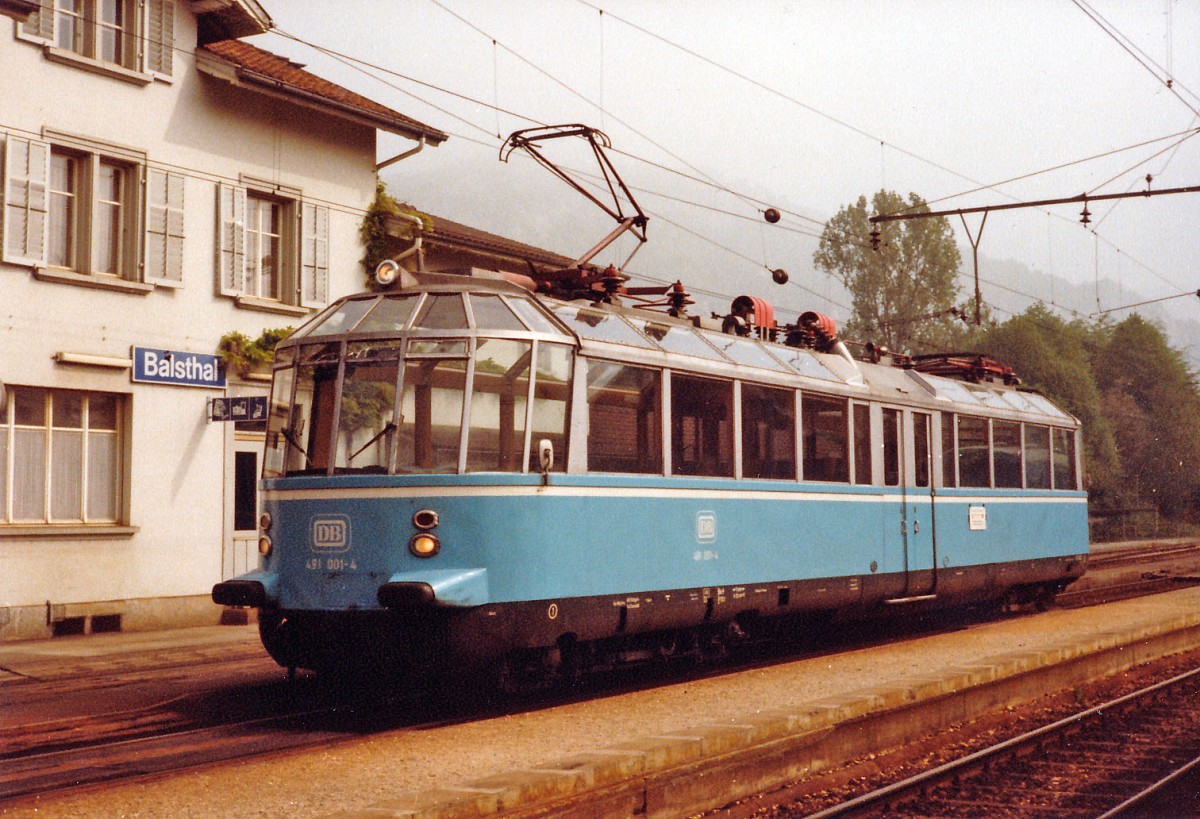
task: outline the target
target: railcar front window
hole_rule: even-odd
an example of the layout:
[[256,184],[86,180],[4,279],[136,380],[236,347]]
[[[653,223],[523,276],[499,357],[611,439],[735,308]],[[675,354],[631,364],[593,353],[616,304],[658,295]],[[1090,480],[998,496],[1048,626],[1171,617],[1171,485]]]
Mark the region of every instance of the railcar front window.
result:
[[565,471],[567,460],[567,430],[569,386],[571,381],[573,361],[572,348],[559,344],[539,343],[536,368],[533,413],[533,433],[529,456],[529,471],[540,471],[539,456],[536,443],[542,439],[549,439],[554,448],[554,463],[551,471]]
[[481,330],[524,331],[525,327],[503,301],[498,296],[488,295],[472,294],[470,301],[476,328]]
[[290,446],[287,474],[325,472],[329,462],[329,445],[333,436],[333,420],[336,397],[336,386],[338,363],[335,356],[332,361],[323,359],[302,363],[297,368],[297,380],[288,431],[283,435]]
[[468,438],[467,471],[520,471],[524,444],[532,354],[531,343],[492,339],[478,339]]
[[405,363],[401,403],[401,417],[396,431],[397,473],[457,472],[463,407],[467,376],[467,360],[454,358],[409,359]]
[[846,400],[805,394],[802,398],[803,460],[803,476],[805,480],[840,482],[849,482],[848,447],[848,409]]
[[416,296],[408,296],[400,297],[388,296],[383,299],[375,309],[359,322],[355,329],[355,333],[398,333],[405,327],[418,300]]
[[1046,427],[1028,424],[1024,425],[1024,444],[1026,488],[1047,489],[1051,488],[1050,440],[1050,430]]
[[767,478],[795,480],[797,476],[795,416],[795,395],[793,391],[748,384],[742,384],[742,426],[743,476],[747,478]]
[[393,417],[401,347],[400,341],[374,344],[352,343],[348,346],[338,418],[338,430],[335,445],[335,472],[388,472],[397,426]]
[[1062,490],[1073,490],[1077,488],[1077,479],[1075,467],[1075,436],[1071,430],[1057,428],[1052,430],[1053,444],[1053,470],[1054,488]]
[[592,359],[587,368],[589,419],[587,457],[589,471],[599,472],[662,474],[661,373],[657,370]]
[[412,327],[433,330],[445,330],[466,329],[468,324],[461,294],[446,294],[440,295],[428,294],[414,322]]

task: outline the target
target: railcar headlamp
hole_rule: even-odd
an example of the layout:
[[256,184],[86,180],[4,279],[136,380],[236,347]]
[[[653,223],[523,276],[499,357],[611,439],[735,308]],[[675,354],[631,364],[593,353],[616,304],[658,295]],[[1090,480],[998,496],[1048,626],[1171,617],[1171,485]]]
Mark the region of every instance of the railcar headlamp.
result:
[[264,534],[258,540],[258,550],[261,556],[268,557],[271,553],[273,549],[271,538]]
[[409,542],[409,550],[414,556],[422,558],[428,558],[437,554],[440,550],[440,541],[437,536],[429,532],[421,532],[412,536]]
[[263,512],[259,519],[259,527],[264,533],[268,533],[271,529],[272,523],[272,517],[269,512]]
[[439,523],[439,516],[436,510],[428,509],[421,509],[413,514],[412,521],[414,527],[423,530],[430,530],[436,528]]

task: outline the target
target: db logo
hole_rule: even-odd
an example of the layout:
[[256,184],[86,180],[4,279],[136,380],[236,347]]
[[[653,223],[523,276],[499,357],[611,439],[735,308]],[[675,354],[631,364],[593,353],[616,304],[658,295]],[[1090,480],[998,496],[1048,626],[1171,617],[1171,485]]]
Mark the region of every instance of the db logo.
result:
[[349,550],[351,543],[350,522],[348,517],[343,515],[331,515],[311,518],[310,523],[310,545],[311,551],[321,553],[341,553]]

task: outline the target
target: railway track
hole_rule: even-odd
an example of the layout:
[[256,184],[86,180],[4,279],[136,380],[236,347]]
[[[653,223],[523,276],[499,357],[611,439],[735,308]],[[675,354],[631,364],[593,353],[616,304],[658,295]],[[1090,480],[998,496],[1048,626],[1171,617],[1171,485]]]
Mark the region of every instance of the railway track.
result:
[[[888,626],[874,625],[869,634],[854,626],[829,629],[820,645],[772,645],[711,666],[686,669],[627,668],[567,691],[545,692],[495,707],[448,703],[435,710],[421,703],[419,695],[362,697],[348,702],[339,689],[308,677],[286,683],[280,675],[250,685],[244,681],[257,666],[260,673],[265,661],[260,652],[230,657],[222,665],[229,681],[216,683],[201,658],[169,652],[171,667],[157,667],[149,655],[133,665],[146,667],[88,675],[83,667],[45,679],[16,683],[33,701],[56,702],[73,690],[108,706],[107,711],[0,727],[0,804],[48,793],[173,772],[192,767],[356,739],[367,733],[482,718],[502,711],[543,706],[711,674],[727,674],[823,652],[874,645],[939,628],[935,623],[898,623]],[[120,704],[137,702],[137,697],[116,692],[146,684],[157,674],[178,677],[186,694],[123,708]],[[1113,559],[1126,562],[1131,555],[1117,553]],[[1144,561],[1148,551],[1137,550]]]
[[1200,667],[1183,673],[993,745],[927,771],[813,813],[784,810],[775,815],[806,815],[815,818],[885,816],[924,817],[986,816],[1123,817],[1165,815],[1175,815],[1180,781],[1193,782],[1200,765],[1200,716],[1192,706],[1200,690]]

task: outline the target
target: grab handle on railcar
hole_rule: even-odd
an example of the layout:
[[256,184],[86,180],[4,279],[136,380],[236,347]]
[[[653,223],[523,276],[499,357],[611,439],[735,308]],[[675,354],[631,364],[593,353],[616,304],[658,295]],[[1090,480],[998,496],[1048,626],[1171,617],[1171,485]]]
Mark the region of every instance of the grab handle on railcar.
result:
[[549,480],[549,473],[553,466],[554,462],[554,452],[552,440],[543,438],[539,440],[538,446],[539,462],[543,477],[543,484],[548,486]]

